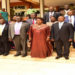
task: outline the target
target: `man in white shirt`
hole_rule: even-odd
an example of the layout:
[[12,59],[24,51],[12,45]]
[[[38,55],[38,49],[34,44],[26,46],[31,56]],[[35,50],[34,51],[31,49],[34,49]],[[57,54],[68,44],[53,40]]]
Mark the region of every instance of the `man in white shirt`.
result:
[[0,24],[0,36],[2,36],[3,31],[5,27],[5,24],[1,25],[3,24]]
[[67,14],[70,10],[69,5],[64,5],[65,10],[64,8],[65,14],[65,16],[66,18]]
[[26,21],[31,25],[37,24],[36,23],[37,15],[34,13],[33,12],[30,16],[31,18]]
[[23,57],[27,56],[27,33],[29,28],[29,24],[27,23],[22,22],[22,18],[19,16],[17,16],[16,19],[17,22],[13,24],[12,23],[9,27],[9,39],[10,41],[13,40],[15,45],[16,51],[17,49],[15,56],[23,55],[21,56]]
[[64,20],[63,22],[59,22],[59,29],[61,29],[64,23]]
[[[68,16],[65,17],[65,22],[71,23],[73,25],[74,31],[74,37],[75,35],[75,16],[73,15],[73,11],[71,9],[68,13]],[[75,43],[73,39],[73,46],[75,49]]]
[[1,18],[0,21],[0,55],[4,55],[5,56],[9,54],[9,50],[8,37],[8,26],[3,18]]
[[71,10],[66,14],[68,14],[65,18],[65,22],[71,23],[73,26],[74,27],[75,20],[75,16],[73,15],[73,11]]
[[[64,22],[65,20],[64,16],[60,16],[58,19],[58,23],[56,23],[52,25],[51,34],[51,40],[54,41],[55,41],[56,47],[57,52],[56,50],[57,54],[56,60],[57,59],[58,59],[62,57],[63,56],[66,58],[64,59],[69,59],[69,52],[70,44],[73,40],[73,34],[74,36],[73,32],[73,28],[72,24]],[[64,53],[62,47],[64,46]]]

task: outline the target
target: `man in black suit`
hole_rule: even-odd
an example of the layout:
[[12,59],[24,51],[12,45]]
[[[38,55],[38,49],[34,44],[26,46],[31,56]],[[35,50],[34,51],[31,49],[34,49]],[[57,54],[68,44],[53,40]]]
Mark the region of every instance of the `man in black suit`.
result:
[[49,12],[45,13],[44,16],[44,23],[50,22],[52,20],[49,18],[53,16],[57,19],[60,14],[59,13],[54,11],[54,7],[52,6],[49,7]]
[[3,18],[1,18],[0,21],[0,55],[4,55],[4,56],[8,55],[9,51],[8,38],[8,26]]
[[[58,19],[58,23],[56,23],[52,26],[51,35],[51,40],[54,41],[55,41],[56,45],[57,52],[56,50],[57,54],[57,55],[56,59],[60,59],[58,58],[62,57],[62,55],[66,58],[64,59],[69,59],[69,53],[70,43],[71,43],[73,39],[73,35],[74,31],[73,33],[73,28],[72,24],[64,22],[65,19],[64,16],[60,16]],[[64,47],[64,51],[63,53],[62,47]]]

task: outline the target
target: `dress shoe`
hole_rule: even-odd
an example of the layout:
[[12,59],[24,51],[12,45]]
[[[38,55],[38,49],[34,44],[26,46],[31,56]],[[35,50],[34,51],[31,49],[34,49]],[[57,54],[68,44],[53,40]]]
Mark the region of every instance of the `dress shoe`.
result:
[[67,56],[65,56],[65,59],[68,60],[70,58]]
[[6,56],[10,53],[4,53],[3,56]]
[[22,57],[26,57],[27,55],[28,54],[23,54]]
[[20,56],[21,54],[22,53],[18,53],[13,56]]
[[56,59],[58,59],[62,57],[63,56],[57,56]]
[[3,53],[0,53],[0,55],[3,55]]

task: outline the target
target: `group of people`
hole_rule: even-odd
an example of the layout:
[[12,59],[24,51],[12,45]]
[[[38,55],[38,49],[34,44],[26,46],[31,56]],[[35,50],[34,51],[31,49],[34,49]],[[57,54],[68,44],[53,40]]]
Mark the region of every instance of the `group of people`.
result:
[[64,59],[69,59],[69,54],[70,50],[69,49],[72,41],[74,49],[75,47],[75,20],[74,11],[70,9],[68,5],[65,5],[65,9],[62,11],[64,11],[63,14],[60,10],[60,12],[56,12],[54,11],[54,7],[52,6],[49,7],[49,12],[45,13],[43,18],[39,17],[34,13],[31,14],[29,19],[28,17],[26,21],[25,19],[20,16],[14,16],[12,21],[11,21],[7,23],[4,18],[0,18],[0,55],[5,55],[5,56],[9,54],[9,40],[11,43],[11,40],[14,44],[16,51],[15,57],[16,56],[22,55],[22,57],[28,56],[27,55],[27,51],[28,49],[27,42],[29,42],[29,46],[31,50],[31,57],[42,58],[48,57],[51,56],[54,50],[56,51],[57,55],[56,59],[58,59],[62,57],[62,56],[66,58]]

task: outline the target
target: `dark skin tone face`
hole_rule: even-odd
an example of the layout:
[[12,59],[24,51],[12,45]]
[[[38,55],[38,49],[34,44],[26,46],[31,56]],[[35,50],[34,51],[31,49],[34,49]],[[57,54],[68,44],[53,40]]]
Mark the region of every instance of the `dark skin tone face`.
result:
[[65,20],[64,16],[59,16],[58,19],[59,22],[63,22]]
[[36,14],[34,13],[33,13],[30,15],[32,19],[36,18]]
[[36,23],[39,25],[40,25],[44,22],[40,19],[37,19]]
[[13,19],[13,21],[16,21],[16,16],[14,16]]
[[69,9],[69,5],[65,5],[64,7],[67,11]]
[[3,12],[5,12],[5,9],[2,9]]
[[56,20],[56,18],[55,17],[51,17],[51,22],[55,22]]
[[73,14],[73,11],[69,11],[68,14],[70,16],[74,15]]
[[5,22],[5,20],[4,19],[0,19],[0,24],[4,24]]
[[75,15],[75,10],[71,10],[73,11],[73,15]]
[[53,12],[54,11],[54,7],[50,6],[49,9],[50,12]]
[[21,20],[21,17],[17,16],[16,19],[17,22],[21,22],[22,18]]

